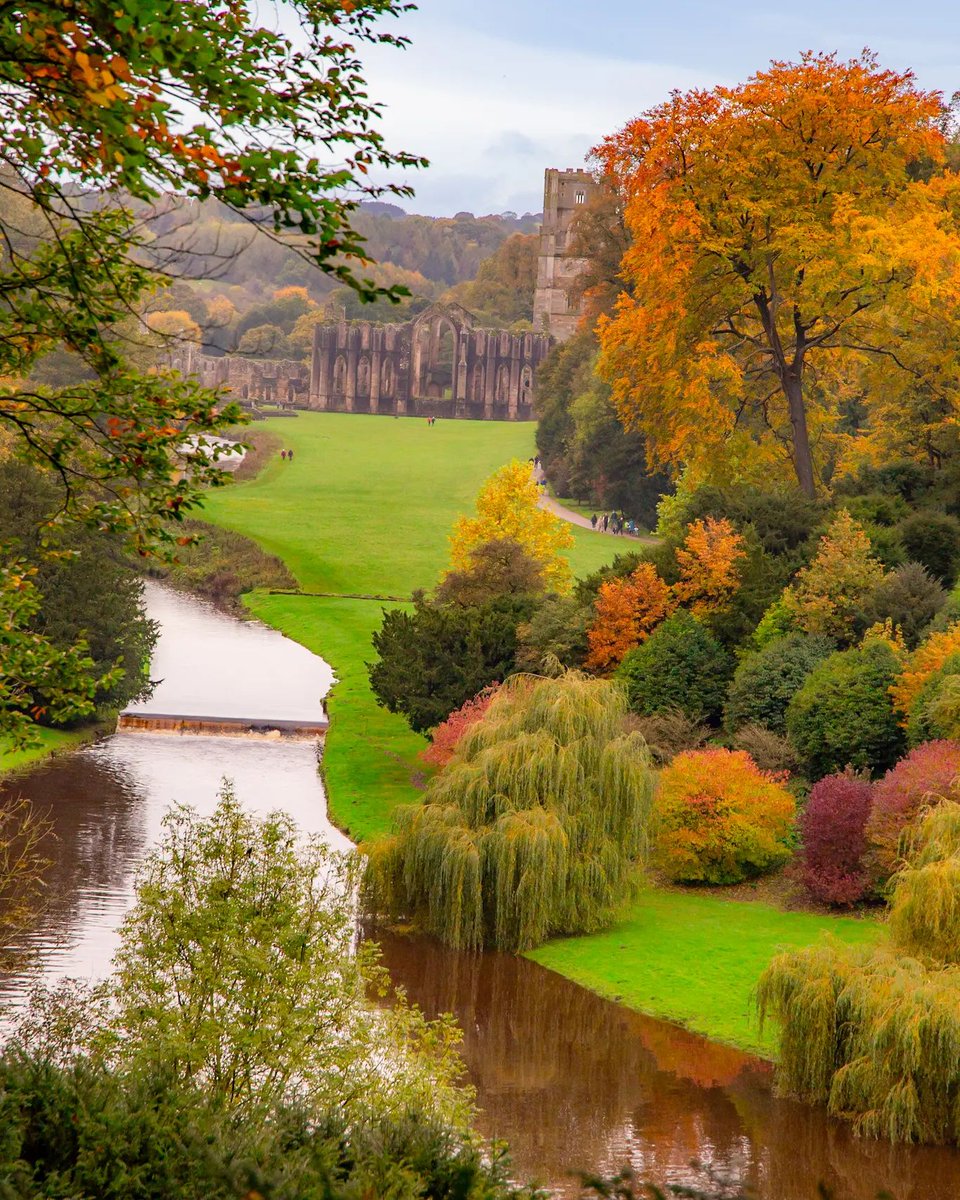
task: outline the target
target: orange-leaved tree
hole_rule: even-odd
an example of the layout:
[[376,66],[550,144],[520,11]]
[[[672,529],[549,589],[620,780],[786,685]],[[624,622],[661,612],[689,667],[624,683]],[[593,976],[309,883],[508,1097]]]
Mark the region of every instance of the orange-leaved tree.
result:
[[946,630],[933,633],[911,654],[891,691],[895,709],[901,714],[904,724],[916,699],[931,676],[946,664],[947,660],[960,653],[960,621],[951,624]]
[[672,587],[664,581],[652,563],[642,562],[630,576],[608,580],[601,585],[595,604],[595,618],[588,632],[589,653],[585,661],[587,669],[604,672],[617,667],[628,652],[639,644],[681,604],[698,616],[723,609],[731,601],[740,584],[739,560],[745,558],[742,538],[726,518],[708,517],[689,524],[684,542],[674,553],[681,575]]
[[676,548],[675,555],[680,571],[680,578],[674,588],[674,594],[678,602],[688,607],[693,614],[699,616],[725,607],[738,589],[740,581],[738,562],[746,557],[742,539],[727,518],[709,518],[690,523],[683,546]]
[[494,473],[484,484],[477,497],[475,517],[459,517],[451,536],[451,557],[453,569],[466,572],[472,565],[473,552],[479,547],[495,540],[509,539],[519,544],[531,557],[542,565],[545,580],[552,589],[563,592],[569,589],[572,578],[569,562],[562,553],[572,546],[574,541],[570,526],[539,506],[539,492],[528,464],[515,460]]
[[663,580],[652,563],[642,562],[629,577],[611,579],[601,584],[595,604],[595,619],[588,632],[589,653],[584,663],[589,670],[604,672],[617,667],[628,652],[643,641],[673,610],[676,603],[670,587]]
[[[839,420],[840,383],[863,358],[882,358],[890,371],[899,369],[897,350],[911,338],[913,291],[921,292],[924,236],[951,223],[953,188],[927,185],[917,164],[937,164],[944,154],[940,95],[919,90],[912,75],[882,69],[869,52],[845,63],[832,54],[805,53],[798,63],[776,62],[738,86],[678,93],[605,140],[595,151],[602,167],[626,196],[626,222],[633,239],[622,263],[626,292],[613,318],[601,323],[601,373],[610,381],[623,422],[644,432],[654,463],[716,474],[718,465],[742,474],[789,466],[807,496],[817,491],[816,444],[828,444]],[[953,277],[959,270],[953,261],[940,264]],[[903,234],[913,247],[902,253]],[[886,319],[891,304],[899,319]]]

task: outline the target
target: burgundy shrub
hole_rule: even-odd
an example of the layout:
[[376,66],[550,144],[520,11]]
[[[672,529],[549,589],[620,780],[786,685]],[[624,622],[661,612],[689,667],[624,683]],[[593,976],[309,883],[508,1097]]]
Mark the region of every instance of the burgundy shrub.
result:
[[927,804],[951,793],[951,785],[960,775],[960,742],[942,739],[922,743],[891,768],[875,785],[873,807],[867,826],[867,836],[870,847],[868,866],[876,884],[883,884],[898,867],[900,835]]
[[824,903],[848,906],[861,899],[869,888],[869,877],[864,865],[864,857],[867,846],[865,828],[873,800],[873,785],[850,773],[840,773],[827,776],[814,785],[799,823],[802,842],[797,874],[812,896]]

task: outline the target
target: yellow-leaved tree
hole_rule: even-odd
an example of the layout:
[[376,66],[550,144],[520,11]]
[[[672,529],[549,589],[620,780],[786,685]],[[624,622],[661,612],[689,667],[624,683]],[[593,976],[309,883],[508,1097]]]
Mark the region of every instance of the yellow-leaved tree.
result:
[[459,517],[450,536],[452,570],[470,570],[475,550],[480,546],[498,539],[513,539],[543,567],[544,579],[552,590],[562,592],[569,590],[572,580],[570,565],[563,552],[573,545],[573,536],[567,524],[539,506],[539,494],[529,464],[514,460],[494,473],[482,486],[476,501],[476,517]]

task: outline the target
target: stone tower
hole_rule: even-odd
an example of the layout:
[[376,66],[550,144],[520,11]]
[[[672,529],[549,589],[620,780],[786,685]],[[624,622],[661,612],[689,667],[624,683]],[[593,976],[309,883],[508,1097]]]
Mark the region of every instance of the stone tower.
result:
[[534,328],[537,333],[548,333],[558,341],[565,341],[575,332],[580,316],[579,308],[570,308],[566,289],[583,268],[583,260],[567,256],[567,245],[572,220],[579,207],[584,204],[596,189],[596,182],[589,171],[572,169],[561,170],[550,168],[545,171],[543,220],[540,232],[537,283],[534,304]]

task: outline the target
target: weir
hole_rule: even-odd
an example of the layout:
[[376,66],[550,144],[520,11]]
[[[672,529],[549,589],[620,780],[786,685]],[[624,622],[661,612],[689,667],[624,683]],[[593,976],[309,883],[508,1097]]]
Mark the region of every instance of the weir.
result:
[[299,720],[246,717],[155,713],[140,710],[120,712],[116,731],[173,735],[231,737],[259,737],[271,739],[324,739],[329,723],[325,714],[316,720]]

